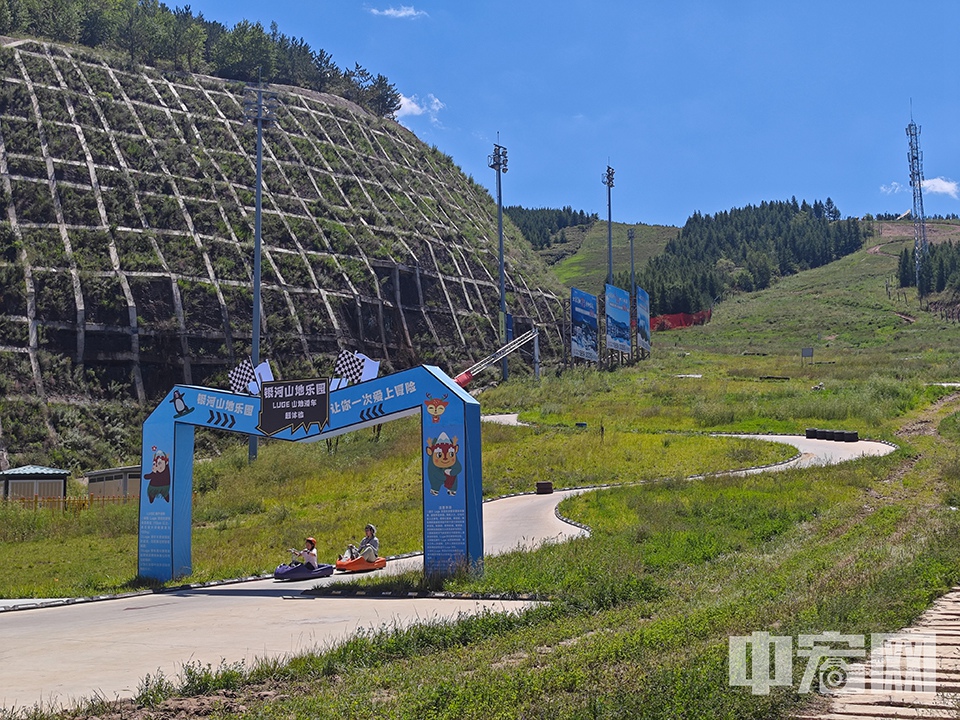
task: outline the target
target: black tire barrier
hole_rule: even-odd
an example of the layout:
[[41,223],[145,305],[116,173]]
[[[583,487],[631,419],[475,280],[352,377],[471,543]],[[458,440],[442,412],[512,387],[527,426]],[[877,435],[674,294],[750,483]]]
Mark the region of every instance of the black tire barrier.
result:
[[815,439],[830,440],[840,442],[855,442],[859,441],[859,435],[857,431],[833,430],[814,428],[807,428],[804,436],[808,439]]
[[553,486],[552,481],[537,481],[536,486],[536,494],[553,494]]

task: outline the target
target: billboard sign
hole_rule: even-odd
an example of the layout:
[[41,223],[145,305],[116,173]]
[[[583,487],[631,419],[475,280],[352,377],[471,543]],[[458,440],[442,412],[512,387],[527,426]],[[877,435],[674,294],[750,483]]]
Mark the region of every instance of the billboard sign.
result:
[[651,334],[649,304],[649,297],[647,292],[638,286],[636,287],[637,309],[637,322],[638,346],[649,353],[651,347]]
[[606,349],[615,350],[626,353],[631,353],[630,312],[630,298],[628,292],[612,285],[606,285],[605,300],[606,340]]
[[598,307],[597,297],[584,292],[575,288],[571,288],[571,356],[596,363],[599,359],[598,346],[598,325],[597,321]]

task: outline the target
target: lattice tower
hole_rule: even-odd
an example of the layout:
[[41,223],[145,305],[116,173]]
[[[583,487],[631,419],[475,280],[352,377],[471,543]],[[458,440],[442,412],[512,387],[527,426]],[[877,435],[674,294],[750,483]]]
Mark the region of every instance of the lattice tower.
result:
[[913,209],[915,244],[914,252],[915,258],[915,271],[918,293],[922,295],[923,291],[921,280],[921,269],[928,256],[928,245],[926,237],[922,193],[923,172],[922,167],[922,153],[919,148],[919,140],[920,128],[912,120],[905,130],[909,139],[910,184],[913,192]]

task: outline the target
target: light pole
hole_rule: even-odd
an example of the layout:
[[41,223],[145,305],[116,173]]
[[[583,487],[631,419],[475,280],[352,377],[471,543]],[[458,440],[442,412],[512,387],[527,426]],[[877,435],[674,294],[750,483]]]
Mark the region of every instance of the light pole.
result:
[[634,245],[635,231],[633,227],[628,230],[628,235],[630,250],[630,265],[631,269],[630,274],[630,290],[629,294],[630,300],[630,322],[631,362],[634,358],[634,348],[636,344],[637,317],[636,312],[636,289],[634,259]]
[[[501,346],[506,345],[507,341],[506,320],[504,253],[503,219],[501,179],[502,174],[507,172],[507,149],[499,144],[494,144],[494,150],[492,155],[488,156],[488,166],[496,171],[496,183],[498,214],[499,271],[499,289],[500,301],[499,324]],[[502,360],[502,380],[506,381],[508,377],[508,366],[506,355]]]
[[[261,248],[262,168],[262,147],[263,127],[274,122],[277,105],[276,93],[265,92],[261,78],[256,86],[247,88],[248,95],[244,102],[245,117],[247,121],[256,123],[257,130],[256,151],[255,222],[253,285],[253,310],[251,360],[254,368],[259,365],[261,298]],[[258,449],[258,437],[252,435],[249,440],[248,461],[251,463],[257,459]]]
[[608,265],[607,284],[613,285],[612,260],[612,222],[611,199],[611,191],[614,185],[614,169],[608,165],[605,173],[602,179],[603,184],[607,187],[608,225]]

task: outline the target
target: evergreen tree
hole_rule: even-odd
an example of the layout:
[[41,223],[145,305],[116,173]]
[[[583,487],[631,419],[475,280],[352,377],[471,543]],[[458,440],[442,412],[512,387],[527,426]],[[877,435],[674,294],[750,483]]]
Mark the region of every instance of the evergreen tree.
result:
[[766,288],[781,276],[821,265],[860,249],[863,242],[863,232],[857,219],[829,220],[839,214],[834,204],[816,201],[812,204],[792,198],[789,202],[764,202],[758,207],[737,208],[710,216],[697,212],[690,216],[676,239],[669,241],[662,254],[650,259],[641,271],[638,283],[645,289],[656,288],[657,313],[679,312],[690,306],[695,311],[709,306],[713,299],[731,292],[745,292]]
[[946,264],[943,256],[939,255],[936,260],[935,285],[935,292],[941,292],[945,289],[947,282]]
[[379,116],[393,118],[395,114],[401,107],[400,94],[394,85],[390,83],[384,75],[378,73],[370,88],[370,97],[367,109]]
[[833,203],[832,199],[828,197],[824,204],[824,208],[827,219],[831,221],[837,221],[841,218],[840,212]]
[[934,272],[931,261],[929,256],[923,256],[921,262],[919,269],[918,284],[918,294],[923,297],[931,293],[934,288]]
[[167,31],[167,36],[163,44],[163,57],[172,61],[176,69],[192,71],[198,67],[205,43],[206,37],[206,30],[201,22],[191,14],[190,5],[183,8],[177,7],[172,14],[172,18],[165,24]]
[[[528,243],[536,249],[552,246],[552,237],[558,233],[562,232],[564,228],[581,225],[587,225],[598,220],[597,214],[588,215],[583,211],[575,211],[569,206],[559,209],[540,208],[536,209],[526,209],[519,206],[509,206],[503,209],[507,215],[521,231]],[[566,242],[565,235],[557,241]]]
[[5,34],[12,32],[14,28],[13,23],[13,14],[11,10],[9,0],[0,0],[0,33]]
[[912,261],[911,252],[905,247],[901,252],[899,259],[898,270],[898,275],[899,285],[901,288],[913,286],[915,282],[915,274]]
[[314,55],[314,65],[317,71],[315,77],[315,85],[313,89],[322,92],[336,94],[342,91],[343,81],[343,74],[334,62],[331,56],[323,50],[319,50]]
[[79,42],[90,47],[105,47],[124,51],[131,63],[161,64],[181,70],[210,72],[224,78],[252,82],[258,79],[297,86],[347,97],[368,110],[383,117],[392,117],[400,107],[401,93],[384,75],[372,73],[358,63],[352,70],[342,71],[327,52],[313,49],[302,39],[287,36],[273,23],[269,34],[259,25],[243,20],[231,29],[218,22],[205,20],[201,14],[194,15],[189,5],[172,9],[157,0],[0,0],[0,33],[33,35],[58,41]]
[[161,38],[161,33],[157,18],[160,9],[157,0],[123,0],[118,9],[118,43],[121,49],[126,51],[131,63],[146,62],[156,57],[156,51]]
[[221,37],[213,51],[213,59],[217,67],[217,74],[221,76],[251,82],[261,79],[267,81],[273,79],[275,68],[273,46],[261,23],[252,24],[248,21],[244,20],[236,24],[233,29]]
[[118,46],[118,29],[120,21],[120,3],[115,0],[111,2],[101,2],[97,0],[84,0],[80,5],[79,20],[80,24],[79,33],[79,42],[90,47],[109,46]]

